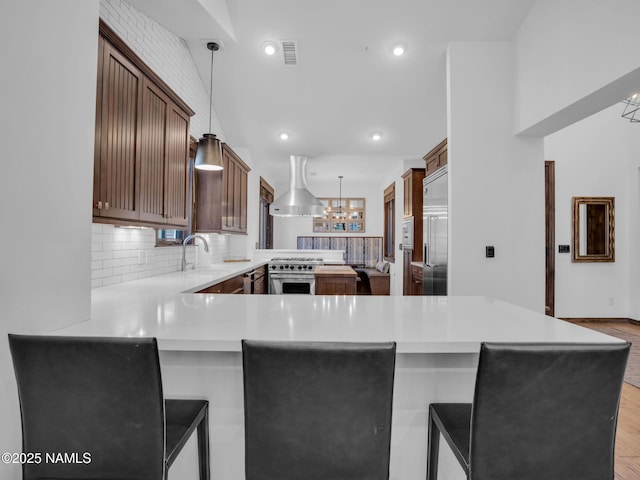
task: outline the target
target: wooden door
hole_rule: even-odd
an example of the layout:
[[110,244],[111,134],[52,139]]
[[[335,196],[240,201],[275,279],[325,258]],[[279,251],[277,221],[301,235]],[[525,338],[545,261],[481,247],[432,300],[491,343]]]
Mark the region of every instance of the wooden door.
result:
[[546,251],[545,266],[545,312],[547,315],[554,316],[555,306],[555,161],[545,161],[545,247]]
[[223,165],[222,178],[223,180],[221,210],[222,215],[221,224],[223,230],[231,230],[230,226],[232,222],[230,218],[232,215],[233,205],[233,181],[234,171],[233,166],[234,164],[227,150],[223,148],[222,159],[223,157]]
[[239,222],[239,231],[247,233],[247,221],[248,199],[248,172],[240,168],[240,192],[241,204]]
[[140,166],[140,220],[158,223],[166,223],[164,190],[165,186],[165,160],[167,153],[166,149],[167,119],[170,101],[160,89],[145,78],[143,94],[143,120],[144,128],[142,136],[142,152]]
[[98,176],[94,183],[99,185],[94,213],[94,215],[123,219],[139,219],[138,199],[141,134],[141,116],[143,84],[143,74],[109,43],[104,42],[102,46],[103,54],[101,66],[101,81],[102,93],[100,105],[99,136],[99,158],[94,175]]
[[179,226],[188,226],[188,194],[189,171],[188,164],[189,142],[189,117],[183,111],[173,104],[170,104],[168,113],[166,143],[165,182],[165,200],[164,209],[168,224]]
[[412,180],[412,176],[410,171],[403,175],[404,194],[403,211],[403,216],[407,217],[412,215],[412,199],[413,195]]
[[225,143],[223,146],[223,163],[224,167],[223,174],[222,209],[222,229],[229,232],[246,233],[247,227],[247,200],[248,168],[236,154]]

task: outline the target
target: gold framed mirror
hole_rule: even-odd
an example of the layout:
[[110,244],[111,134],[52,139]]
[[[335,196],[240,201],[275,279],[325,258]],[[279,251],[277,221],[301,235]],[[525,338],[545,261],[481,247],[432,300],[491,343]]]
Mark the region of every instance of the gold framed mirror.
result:
[[572,258],[573,262],[615,262],[615,244],[614,197],[573,197],[573,254]]

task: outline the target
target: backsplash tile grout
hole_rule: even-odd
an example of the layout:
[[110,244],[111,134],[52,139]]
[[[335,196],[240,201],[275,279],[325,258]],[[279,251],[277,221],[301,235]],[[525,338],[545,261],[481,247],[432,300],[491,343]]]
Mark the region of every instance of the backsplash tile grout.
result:
[[[155,230],[139,228],[122,228],[111,225],[93,223],[92,231],[91,286],[96,288],[179,271],[181,266],[182,246],[171,246],[155,247]],[[206,238],[209,248],[209,253],[204,252],[201,241],[197,240],[195,246],[191,244],[187,247],[186,259],[188,264],[207,265],[213,263],[218,263],[229,257],[229,239],[228,235],[208,234],[201,234]]]

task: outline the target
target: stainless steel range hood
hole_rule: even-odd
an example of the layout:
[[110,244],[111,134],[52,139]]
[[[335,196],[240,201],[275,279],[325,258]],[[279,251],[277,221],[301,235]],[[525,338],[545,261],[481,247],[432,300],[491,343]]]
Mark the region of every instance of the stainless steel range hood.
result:
[[300,155],[290,155],[290,168],[289,189],[273,203],[270,205],[269,214],[276,216],[309,216],[320,217],[325,214],[325,206],[306,189],[306,171],[307,157]]

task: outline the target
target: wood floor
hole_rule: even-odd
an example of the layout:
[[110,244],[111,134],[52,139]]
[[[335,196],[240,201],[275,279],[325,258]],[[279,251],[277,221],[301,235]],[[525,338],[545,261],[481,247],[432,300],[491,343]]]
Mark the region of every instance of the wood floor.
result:
[[619,415],[616,439],[615,460],[615,480],[636,480],[640,479],[640,388],[634,386],[625,382],[623,386]]
[[[615,455],[615,480],[640,480],[640,389],[630,383],[624,382],[623,387],[617,429]],[[630,339],[628,335],[640,337],[640,325],[618,322],[587,322],[580,325],[633,341],[635,337]],[[636,384],[637,373],[640,369],[640,356],[636,353],[640,342],[634,342],[632,349],[634,354],[630,355],[627,371]],[[627,335],[616,335],[617,331],[626,333]]]

